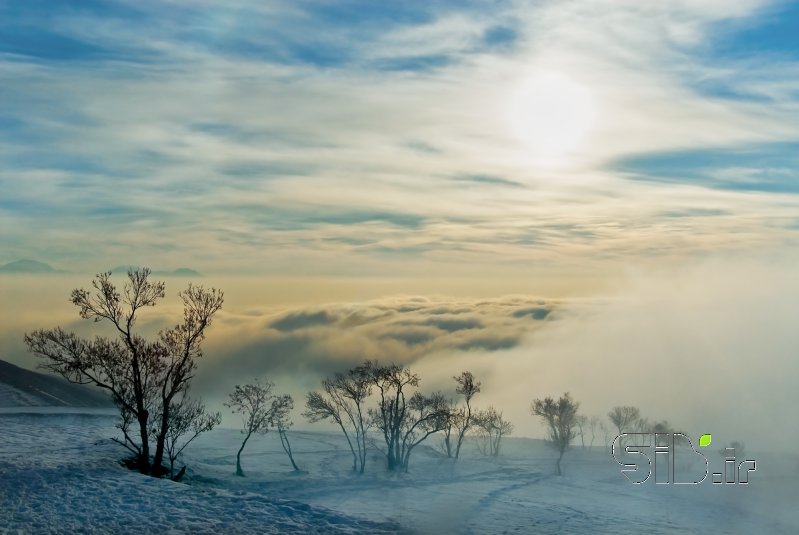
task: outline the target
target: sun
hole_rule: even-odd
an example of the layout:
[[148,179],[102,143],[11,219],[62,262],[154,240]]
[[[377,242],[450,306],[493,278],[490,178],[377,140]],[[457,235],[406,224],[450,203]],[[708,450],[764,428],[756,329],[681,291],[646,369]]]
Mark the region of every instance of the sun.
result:
[[513,133],[522,143],[529,156],[537,163],[543,165],[563,165],[569,162],[571,156],[580,148],[593,125],[595,117],[594,99],[590,90],[567,76],[556,72],[538,73],[524,81],[511,98],[508,111],[510,127]]

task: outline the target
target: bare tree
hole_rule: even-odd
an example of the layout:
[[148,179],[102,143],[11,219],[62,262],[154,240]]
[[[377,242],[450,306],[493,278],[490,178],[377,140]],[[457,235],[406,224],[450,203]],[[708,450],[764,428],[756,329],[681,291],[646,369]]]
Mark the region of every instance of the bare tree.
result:
[[201,287],[189,285],[186,291],[179,293],[184,305],[184,313],[183,322],[170,329],[163,331],[159,334],[160,342],[166,350],[163,375],[159,381],[161,414],[160,428],[156,438],[156,450],[153,462],[154,466],[161,466],[164,453],[164,447],[169,428],[170,412],[175,397],[186,392],[197,368],[197,360],[202,357],[201,344],[205,337],[204,332],[210,322],[213,315],[220,310],[223,302],[223,294],[215,290],[208,291]]
[[725,456],[727,455],[727,448],[731,448],[734,449],[735,456],[739,459],[745,458],[745,443],[742,441],[732,441],[729,446],[721,448],[718,451],[720,455]]
[[549,442],[559,453],[556,465],[558,475],[562,475],[561,461],[566,450],[575,436],[574,426],[576,425],[577,413],[580,404],[575,402],[567,392],[556,401],[550,397],[534,400],[531,409],[533,414],[541,417],[549,427]]
[[640,417],[632,423],[632,431],[638,433],[650,433],[653,425],[646,417]]
[[601,426],[600,418],[595,415],[588,418],[588,426],[591,433],[591,438],[589,448],[592,448],[595,440],[597,428]]
[[298,471],[300,470],[295,461],[287,433],[288,430],[293,424],[290,418],[290,413],[294,406],[293,398],[289,395],[282,395],[273,399],[272,404],[270,422],[270,426],[275,428],[278,432],[281,442],[282,447],[288,456],[294,470]]
[[386,445],[387,468],[392,471],[408,471],[410,455],[413,449],[434,433],[444,430],[450,417],[450,405],[442,394],[436,393],[426,397],[417,391],[409,391],[419,386],[420,378],[405,367],[395,364],[382,366],[372,362],[367,362],[370,376],[379,396],[378,407],[369,409],[369,415],[375,427],[381,431]]
[[496,410],[492,405],[486,409],[481,411],[476,411],[473,417],[474,424],[480,431],[480,438],[483,438],[482,443],[478,441],[478,447],[483,454],[498,458],[501,448],[502,438],[512,433],[514,428],[513,424],[503,418],[502,412]]
[[[40,367],[56,372],[72,382],[95,385],[109,391],[120,412],[119,426],[124,438],[118,441],[135,455],[135,466],[142,472],[158,476],[164,475],[163,459],[170,422],[170,412],[175,398],[187,391],[201,356],[201,343],[215,313],[220,310],[223,302],[223,292],[190,285],[186,291],[179,293],[184,305],[184,321],[173,328],[160,332],[156,340],[148,341],[134,331],[139,311],[156,305],[165,295],[165,283],[150,281],[150,269],[144,268],[127,271],[128,280],[120,291],[111,281],[111,272],[101,273],[92,282],[93,290],[79,289],[72,290],[71,301],[78,309],[81,317],[95,322],[108,321],[117,333],[115,338],[100,336],[88,341],[59,328],[35,331],[24,336],[30,351],[45,360]],[[152,429],[156,444],[154,458],[150,461],[150,437]],[[157,422],[151,421],[154,414],[158,415]]]
[[656,434],[669,434],[678,433],[674,426],[666,420],[662,420],[651,424],[646,425],[643,429],[643,432],[651,433]]
[[251,436],[255,433],[267,434],[270,422],[273,417],[273,397],[271,392],[274,387],[274,383],[267,381],[262,383],[257,381],[243,386],[236,385],[234,391],[229,396],[229,401],[224,404],[234,412],[241,415],[243,427],[241,431],[244,436],[243,441],[237,453],[236,466],[236,476],[244,476],[240,460],[241,454]]
[[584,451],[585,447],[585,435],[584,428],[588,426],[588,417],[584,415],[577,415],[575,418],[575,425],[577,429],[577,433],[579,434],[581,441],[581,446]]
[[306,411],[302,414],[312,422],[331,420],[339,426],[347,441],[353,456],[353,470],[364,473],[367,449],[367,433],[370,423],[364,403],[371,393],[373,364],[368,361],[364,364],[356,367],[345,373],[337,373],[333,379],[325,379],[322,383],[322,392],[309,392],[306,401]]
[[455,458],[458,460],[464,438],[466,434],[473,425],[471,401],[474,396],[481,391],[481,383],[475,379],[472,373],[468,371],[464,371],[458,376],[453,377],[457,383],[456,392],[464,397],[465,408],[462,412],[461,416],[455,420],[455,426],[457,430],[457,441],[455,451]]
[[[643,418],[639,418],[636,428],[636,432],[643,433],[651,433],[654,437],[656,446],[669,446],[671,443],[671,439],[675,438],[673,429],[669,422],[665,420],[653,423],[649,423],[647,419]],[[665,453],[666,465],[670,467],[670,459],[673,453],[670,447]]]
[[465,408],[458,406],[454,400],[449,400],[449,406],[450,416],[447,421],[443,430],[444,438],[441,445],[444,453],[451,459],[454,455],[454,448],[460,428],[462,427],[466,416]]
[[599,427],[603,434],[603,442],[605,449],[609,449],[610,445],[609,436],[610,430],[603,420],[599,422]]
[[[165,448],[170,465],[170,477],[177,480],[174,474],[174,463],[190,443],[202,433],[211,430],[221,422],[221,413],[208,413],[203,404],[184,395],[181,399],[173,402],[169,417],[170,423],[166,437]],[[186,469],[184,465],[181,474]]]
[[616,406],[607,414],[610,420],[616,428],[619,434],[626,432],[632,432],[641,418],[640,411],[638,408],[631,406]]
[[444,395],[437,392],[427,396],[416,391],[409,401],[408,406],[410,410],[409,415],[403,425],[403,432],[401,440],[401,466],[406,473],[409,468],[409,462],[412,451],[431,435],[443,429],[450,416],[450,407]]

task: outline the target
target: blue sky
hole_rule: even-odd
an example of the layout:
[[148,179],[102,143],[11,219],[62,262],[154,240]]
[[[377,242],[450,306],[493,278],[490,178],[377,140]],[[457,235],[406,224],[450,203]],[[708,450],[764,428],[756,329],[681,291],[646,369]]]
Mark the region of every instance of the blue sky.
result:
[[139,2],[121,1],[5,2],[0,9],[0,263],[31,257],[65,269],[90,271],[121,264],[149,264],[164,269],[187,265],[204,272],[343,275],[524,273],[532,267],[553,272],[612,272],[622,265],[678,260],[686,256],[752,248],[796,246],[799,215],[799,6],[795,2],[682,0],[666,3],[576,0],[569,2],[407,2],[323,1]]

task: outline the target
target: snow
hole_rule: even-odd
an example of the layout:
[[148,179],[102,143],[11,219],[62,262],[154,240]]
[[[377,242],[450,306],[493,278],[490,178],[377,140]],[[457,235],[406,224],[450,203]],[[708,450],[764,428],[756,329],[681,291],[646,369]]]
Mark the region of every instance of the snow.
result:
[[45,404],[41,399],[5,383],[0,382],[0,408],[11,407],[19,407],[40,406]]
[[92,414],[85,408],[81,414],[0,414],[0,533],[231,533],[395,533],[401,531],[396,525],[360,520],[328,510],[285,499],[277,499],[235,488],[187,485],[143,476],[123,468],[115,461],[121,455],[118,446],[107,440],[113,429],[113,416]]
[[387,474],[377,450],[369,458],[365,475],[351,473],[351,457],[343,437],[333,433],[298,431],[289,433],[301,472],[294,473],[275,433],[251,438],[241,458],[246,477],[235,477],[235,454],[242,436],[234,429],[217,429],[199,438],[188,448],[185,460],[189,467],[184,483],[152,479],[120,467],[121,448],[107,439],[114,434],[112,414],[89,409],[57,414],[38,409],[39,413],[0,413],[0,533],[131,533],[393,533],[397,532],[486,534],[493,533],[626,533],[674,534],[693,532],[708,534],[763,532],[773,534],[799,533],[799,516],[794,510],[796,459],[753,452],[759,464],[748,486],[703,484],[698,486],[632,485],[626,481],[612,457],[601,447],[583,451],[578,447],[566,454],[563,477],[553,475],[553,454],[541,441],[509,437],[498,460],[485,458],[470,443],[457,463],[430,447],[421,446],[411,459],[410,474]]
[[73,384],[58,376],[37,372],[16,366],[0,359],[0,408],[40,406],[45,407],[59,406],[64,407],[76,406],[87,407],[113,407],[109,396],[101,390],[84,385]]

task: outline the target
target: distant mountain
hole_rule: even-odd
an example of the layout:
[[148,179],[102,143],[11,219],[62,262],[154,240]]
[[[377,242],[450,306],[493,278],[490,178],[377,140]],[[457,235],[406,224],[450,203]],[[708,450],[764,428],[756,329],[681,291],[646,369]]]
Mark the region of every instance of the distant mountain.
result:
[[99,391],[86,386],[71,383],[61,378],[21,368],[0,359],[0,407],[25,407],[38,406],[61,407],[93,407],[100,408],[113,406],[110,397]]
[[[60,273],[68,273],[65,271],[54,268],[48,264],[34,260],[26,259],[21,259],[0,266],[0,274],[8,273],[11,274],[37,274]],[[193,269],[185,267],[182,267],[171,271],[167,270],[152,270],[152,275],[159,277],[202,277],[201,273]],[[110,270],[118,274],[125,274],[130,269],[138,269],[140,266],[130,265],[120,265]]]
[[170,274],[175,276],[179,276],[198,277],[202,275],[193,269],[182,267],[183,268],[178,268],[172,271],[167,273],[163,272],[158,273],[165,274]]
[[0,273],[57,273],[61,271],[55,269],[48,264],[34,260],[22,259],[0,266]]
[[[169,277],[169,276],[192,277],[200,277],[201,273],[189,268],[182,267],[171,271],[159,270],[152,270],[152,276],[164,276]],[[139,269],[139,266],[131,265],[124,265],[122,266],[118,266],[111,269],[112,272],[122,274],[127,273],[128,270],[133,269]]]

